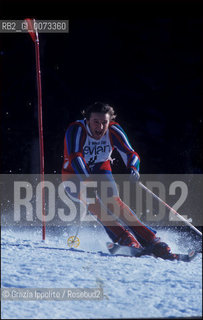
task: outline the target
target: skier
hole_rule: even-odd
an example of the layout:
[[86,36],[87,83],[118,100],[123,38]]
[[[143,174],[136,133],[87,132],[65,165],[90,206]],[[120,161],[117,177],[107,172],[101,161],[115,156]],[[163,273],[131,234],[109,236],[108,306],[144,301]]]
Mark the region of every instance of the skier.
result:
[[[160,240],[160,238],[156,236],[156,232],[141,222],[136,215],[120,198],[111,168],[111,154],[114,148],[119,152],[129,172],[131,181],[137,182],[140,177],[139,172],[140,160],[139,156],[132,148],[125,133],[119,124],[113,120],[116,116],[113,107],[107,104],[100,102],[96,102],[83,111],[84,119],[71,123],[67,129],[64,141],[64,160],[62,170],[62,180],[65,181],[76,178],[79,181],[88,181],[96,179],[102,175],[102,179],[111,185],[111,203],[113,206],[113,212],[101,196],[101,190],[98,186],[95,203],[86,204],[89,212],[91,212],[103,226],[107,233],[114,243],[118,243],[125,246],[130,246],[138,248],[147,248],[148,251],[158,257],[167,258],[174,254],[172,254],[168,245]],[[80,190],[73,194],[69,187],[65,189],[69,197],[77,202],[83,200]],[[114,217],[109,221],[109,216]]]

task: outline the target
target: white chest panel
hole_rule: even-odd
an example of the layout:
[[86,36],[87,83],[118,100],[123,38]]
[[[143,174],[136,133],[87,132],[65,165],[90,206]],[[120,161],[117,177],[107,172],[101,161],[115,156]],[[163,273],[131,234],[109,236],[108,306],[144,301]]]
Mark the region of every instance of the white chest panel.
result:
[[107,132],[100,140],[96,140],[87,134],[86,140],[83,147],[83,154],[86,162],[89,166],[90,167],[99,162],[104,162],[111,158],[110,157],[112,152],[112,148],[109,136],[109,131],[107,131]]

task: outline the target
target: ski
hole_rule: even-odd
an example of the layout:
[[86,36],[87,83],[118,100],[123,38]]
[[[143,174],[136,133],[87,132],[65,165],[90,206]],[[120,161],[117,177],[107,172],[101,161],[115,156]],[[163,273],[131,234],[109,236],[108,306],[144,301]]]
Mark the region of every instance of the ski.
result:
[[[118,243],[107,242],[106,244],[109,251],[112,255],[120,256],[139,257],[146,255],[151,255],[149,251],[144,248],[139,248],[124,246],[117,244]],[[198,253],[194,250],[192,250],[187,253],[189,254],[172,254],[168,256],[165,260],[171,260],[171,261],[175,260],[187,262],[191,261],[197,254]]]
[[192,250],[187,253],[189,254],[175,254],[176,258],[174,260],[182,261],[187,262],[189,262],[194,259],[194,258],[197,254],[198,253],[194,250]]
[[144,251],[144,249],[140,248],[131,247],[119,245],[120,244],[109,242],[107,242],[107,247],[109,251],[112,255],[116,255],[129,256],[139,257],[145,254]]

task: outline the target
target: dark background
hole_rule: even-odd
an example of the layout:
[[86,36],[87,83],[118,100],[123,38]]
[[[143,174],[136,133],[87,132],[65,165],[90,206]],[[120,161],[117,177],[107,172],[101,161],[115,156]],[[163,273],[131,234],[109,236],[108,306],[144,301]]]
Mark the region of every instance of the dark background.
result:
[[[103,101],[114,105],[118,116],[117,120],[125,130],[135,150],[141,157],[141,173],[203,173],[203,107],[202,103],[203,19],[200,1],[173,1],[169,2],[141,1],[70,1],[65,2],[56,2],[44,1],[44,8],[38,1],[20,4],[15,6],[8,1],[2,4],[1,19],[23,19],[27,17],[38,19],[69,19],[70,30],[68,34],[39,34],[40,47],[45,155],[45,173],[60,173],[63,159],[63,142],[65,131],[69,123],[82,117],[80,111],[94,101]],[[28,34],[1,34],[1,123],[1,173],[39,173],[39,150],[37,108],[37,95],[34,44]],[[121,162],[117,159],[113,168],[113,172],[125,171]]]

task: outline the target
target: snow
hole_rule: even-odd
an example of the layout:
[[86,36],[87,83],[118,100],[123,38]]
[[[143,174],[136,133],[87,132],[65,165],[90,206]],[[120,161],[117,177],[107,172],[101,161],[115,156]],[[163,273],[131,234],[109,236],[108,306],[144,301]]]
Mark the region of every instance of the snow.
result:
[[[189,317],[202,317],[202,255],[198,254],[191,262],[167,261],[148,256],[139,258],[116,256],[109,256],[105,243],[110,240],[102,229],[82,227],[79,232],[80,245],[78,251],[68,250],[67,240],[71,233],[67,229],[53,230],[47,229],[46,240],[42,241],[40,228],[28,228],[16,229],[2,228],[1,236],[2,246],[1,252],[2,256],[1,265],[2,275],[1,288],[102,288],[104,296],[102,300],[82,300],[48,301],[44,300],[30,301],[14,301],[2,300],[2,319],[60,319],[129,318]],[[173,251],[183,253],[187,252],[187,247],[196,245],[187,235],[176,232],[159,230],[159,236],[170,244]]]

